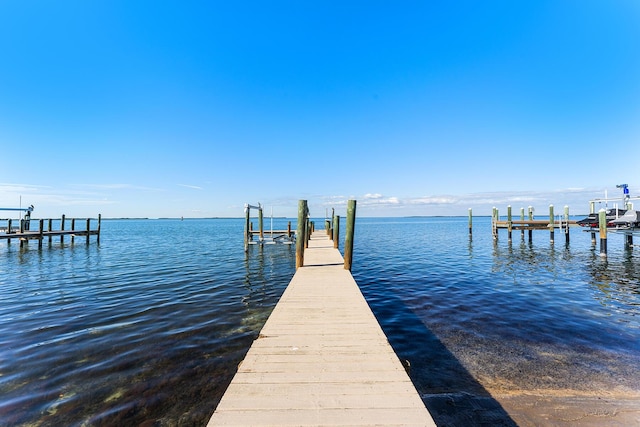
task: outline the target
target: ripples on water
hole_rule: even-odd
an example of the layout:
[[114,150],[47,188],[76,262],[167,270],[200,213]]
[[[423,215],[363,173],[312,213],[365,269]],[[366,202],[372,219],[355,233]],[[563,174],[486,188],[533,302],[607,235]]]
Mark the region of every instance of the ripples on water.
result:
[[[242,249],[242,219],[216,220],[151,220],[103,221],[101,242],[44,245],[42,252],[34,245],[22,251],[16,243],[0,246],[0,425],[133,425],[156,421],[161,425],[203,425],[207,421],[235,371],[294,272],[295,255],[293,246],[250,247],[248,255]],[[570,246],[549,244],[548,234],[534,231],[534,243],[522,242],[516,232],[510,245],[504,232],[496,244],[491,239],[489,218],[476,219],[473,240],[468,239],[466,218],[357,219],[353,274],[401,359],[409,361],[412,378],[423,395],[462,391],[481,395],[489,390],[589,390],[597,388],[624,391],[638,389],[640,358],[640,273],[637,248],[625,251],[621,236],[610,236],[608,259],[599,257],[587,234],[574,229]],[[279,219],[273,228],[287,227]]]
[[136,425],[147,420],[159,420],[164,424],[202,425],[207,421],[240,361],[291,277],[295,266],[295,254],[290,246],[253,247],[245,257],[242,241],[242,220],[104,221],[100,245],[79,243],[62,248],[57,243],[38,252],[36,244],[22,252],[16,242],[2,248],[0,311],[0,424],[71,425],[85,423],[93,425]]
[[510,245],[504,230],[496,243],[492,242],[489,218],[476,219],[473,239],[469,240],[466,218],[431,218],[423,219],[360,221],[354,259],[354,275],[400,357],[409,361],[412,367],[411,376],[422,394],[454,392],[486,393],[486,389],[496,392],[573,390],[577,392],[616,391],[623,393],[640,391],[640,269],[638,265],[638,249],[624,249],[622,235],[609,237],[609,258],[600,257],[588,234],[573,228],[569,247],[563,243],[550,244],[548,232],[533,232],[533,243],[522,241],[518,231]]

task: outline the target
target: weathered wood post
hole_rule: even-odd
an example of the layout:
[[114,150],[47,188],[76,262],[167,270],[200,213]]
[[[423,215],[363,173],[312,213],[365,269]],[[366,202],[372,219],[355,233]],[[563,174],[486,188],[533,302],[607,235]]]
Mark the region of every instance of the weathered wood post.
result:
[[[533,221],[534,216],[533,215],[533,208],[534,207],[530,206],[528,208],[528,217],[529,221]],[[531,244],[532,240],[532,227],[531,229],[532,224],[529,224],[528,236],[528,240]]]
[[[48,231],[51,232],[52,230],[52,226],[53,220],[54,219],[50,218],[48,220]],[[48,241],[49,244],[53,243],[52,242],[52,236],[53,235],[49,234]]]
[[331,227],[330,225],[330,221],[329,219],[325,219],[325,229],[328,237],[330,234]]
[[550,243],[553,244],[554,242],[555,221],[554,211],[554,207],[551,203],[551,205],[549,205],[549,221],[550,239]]
[[492,212],[492,229],[493,239],[495,242],[498,238],[498,232],[497,223],[499,216],[498,209],[495,207],[493,207]]
[[299,200],[298,207],[297,231],[296,240],[296,268],[303,267],[304,263],[304,247],[306,238],[305,233],[306,226],[306,222],[307,200]]
[[306,217],[305,224],[305,240],[304,245],[305,249],[308,248],[311,233],[310,220],[308,213],[308,206],[307,209],[305,216]]
[[90,218],[87,218],[86,221],[86,244],[88,245],[90,242]]
[[[520,220],[524,222],[525,218],[525,211],[524,207],[521,207],[520,210]],[[524,242],[525,237],[525,233],[524,224],[523,222],[522,224],[521,233],[521,238]]]
[[468,227],[469,235],[471,238],[472,234],[472,208],[469,208],[468,211]]
[[331,223],[331,225],[329,235],[330,239],[334,240],[333,239],[333,232],[335,217],[335,208],[332,208]]
[[[20,223],[19,230],[20,233],[24,233],[25,228],[25,221],[24,219],[20,219]],[[26,239],[21,238],[20,241],[20,248],[23,248],[25,243]]]
[[568,205],[565,205],[564,208],[565,232],[565,241],[567,245],[570,243],[570,233],[569,226],[570,228],[569,219],[569,209]]
[[349,200],[347,206],[347,219],[345,240],[344,249],[344,269],[351,271],[352,265],[353,254],[354,232],[355,228],[356,208],[356,200]]
[[248,251],[249,243],[249,237],[251,233],[250,226],[250,209],[248,204],[245,204],[245,217],[244,238],[244,249],[246,253]]
[[[595,230],[592,229],[591,236],[591,241],[594,246],[596,242],[596,237]],[[595,213],[595,202],[591,201],[590,204],[590,214]]]
[[291,236],[291,221],[288,221],[287,228],[287,236],[290,240]]
[[333,247],[337,249],[339,246],[339,238],[340,220],[340,216],[336,214],[335,220],[335,224],[333,238],[333,243],[334,243]]
[[512,242],[512,209],[511,205],[508,205],[507,210],[507,218],[508,238],[508,242]]
[[[12,234],[12,220],[10,217],[7,222],[8,222],[7,227],[7,234]],[[9,237],[6,242],[10,245],[11,244],[11,240]]]
[[600,248],[600,255],[606,257],[607,255],[607,228],[606,213],[605,209],[599,209],[599,226]]
[[263,214],[263,210],[261,205],[259,202],[258,207],[258,212],[259,232],[259,238],[261,244],[264,240],[264,233]]
[[[61,223],[60,230],[63,231],[65,230],[65,215],[63,214],[61,218]],[[64,236],[62,233],[60,236],[60,244],[62,245],[64,242]]]
[[[71,230],[74,231],[75,231],[75,218],[72,218],[71,221]],[[75,236],[74,234],[71,234],[71,244],[74,244]]]
[[100,243],[101,225],[101,214],[99,214],[98,217],[97,235],[97,239],[96,243],[98,244]]
[[40,219],[39,222],[39,231],[38,248],[41,249],[42,249],[43,238],[44,224],[44,219]]

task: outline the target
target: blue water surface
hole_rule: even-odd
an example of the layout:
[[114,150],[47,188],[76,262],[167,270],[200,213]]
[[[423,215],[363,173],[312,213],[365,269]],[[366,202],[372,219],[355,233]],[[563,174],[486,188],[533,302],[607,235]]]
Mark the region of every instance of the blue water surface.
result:
[[[244,219],[220,219],[103,220],[100,242],[57,240],[39,250],[34,242],[21,249],[17,242],[0,244],[0,425],[205,425],[247,350],[295,272],[295,247],[290,245],[251,245],[245,254],[242,238]],[[640,247],[626,248],[621,236],[610,236],[608,258],[600,257],[587,232],[572,230],[570,245],[565,245],[564,236],[551,245],[547,232],[535,231],[532,243],[515,232],[511,243],[503,233],[493,242],[489,218],[475,218],[473,236],[469,238],[467,218],[357,218],[352,273],[425,401],[440,393],[462,392],[480,395],[502,390],[637,390],[640,379]],[[274,219],[274,229],[284,229],[289,219]]]

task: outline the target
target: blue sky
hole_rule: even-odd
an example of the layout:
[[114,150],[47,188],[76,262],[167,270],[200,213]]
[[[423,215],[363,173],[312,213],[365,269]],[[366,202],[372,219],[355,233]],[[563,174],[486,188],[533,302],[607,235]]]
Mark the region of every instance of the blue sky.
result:
[[599,1],[355,1],[351,2],[79,1],[0,1],[0,203],[1,207],[34,204],[36,216],[175,217],[243,216],[243,203],[260,203],[279,216],[296,216],[298,199],[308,199],[312,214],[323,217],[326,207],[344,211],[346,199],[358,199],[358,216],[387,216],[461,214],[489,214],[492,206],[532,206],[545,213],[549,204],[571,206],[573,212],[587,212],[590,198],[617,195],[616,184],[629,183],[632,195],[640,195],[640,2],[633,0]]

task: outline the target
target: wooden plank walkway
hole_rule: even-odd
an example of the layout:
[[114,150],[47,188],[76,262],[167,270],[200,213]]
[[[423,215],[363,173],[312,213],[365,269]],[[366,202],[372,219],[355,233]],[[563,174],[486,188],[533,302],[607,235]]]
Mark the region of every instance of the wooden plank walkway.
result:
[[350,272],[344,269],[342,256],[323,231],[313,234],[304,255],[304,267],[298,269],[274,310],[248,352],[207,426],[320,426],[330,425],[435,426],[434,422],[366,302]]

